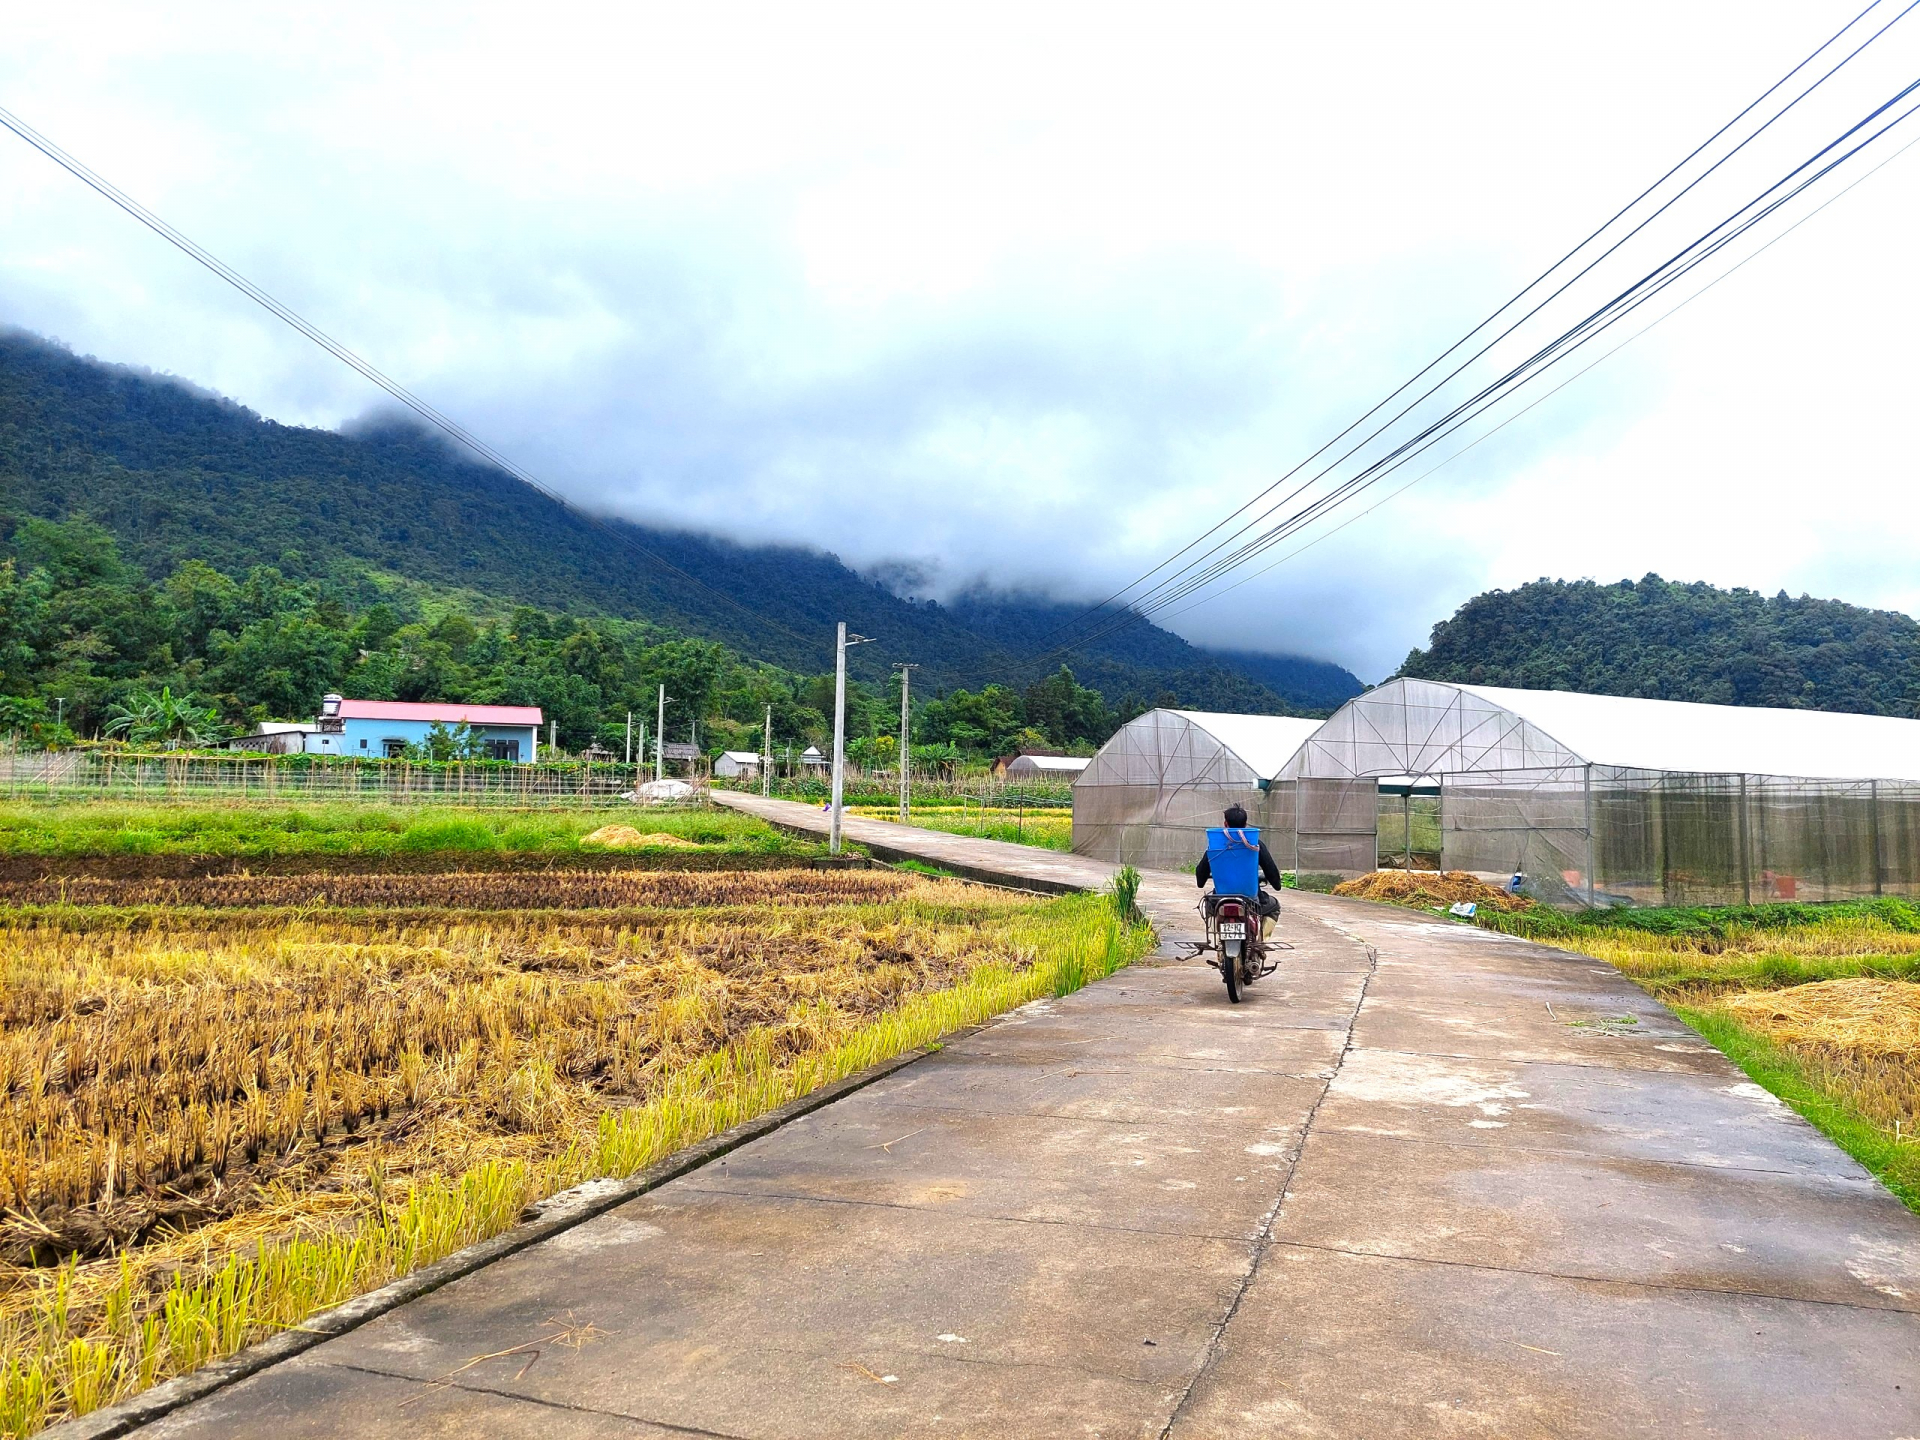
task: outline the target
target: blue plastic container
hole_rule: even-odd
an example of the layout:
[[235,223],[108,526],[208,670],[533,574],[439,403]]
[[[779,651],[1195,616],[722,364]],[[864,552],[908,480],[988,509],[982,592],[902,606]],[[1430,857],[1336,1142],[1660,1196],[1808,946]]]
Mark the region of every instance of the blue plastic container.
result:
[[1260,874],[1259,859],[1260,831],[1256,826],[1237,829],[1213,828],[1208,830],[1208,853],[1213,887],[1215,894],[1253,896],[1258,892]]

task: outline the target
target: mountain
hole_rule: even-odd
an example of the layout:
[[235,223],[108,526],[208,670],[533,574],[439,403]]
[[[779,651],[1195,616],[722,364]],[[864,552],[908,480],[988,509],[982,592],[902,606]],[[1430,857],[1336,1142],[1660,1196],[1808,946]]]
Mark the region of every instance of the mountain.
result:
[[1839,601],[1667,581],[1653,574],[1608,585],[1543,579],[1512,590],[1482,593],[1432,630],[1429,647],[1411,652],[1398,674],[1408,677],[1739,705],[1788,707],[1912,717],[1920,713],[1920,623],[1900,612],[1867,609]]
[[1035,597],[976,596],[954,606],[907,599],[822,552],[794,547],[747,547],[709,536],[589,517],[407,425],[385,424],[351,434],[282,425],[172,379],[84,358],[26,334],[0,332],[0,521],[85,515],[112,532],[127,560],[154,577],[191,558],[236,576],[264,562],[295,578],[397,577],[506,608],[518,603],[578,614],[644,619],[803,673],[831,668],[834,621],[878,642],[850,652],[853,672],[878,680],[895,660],[912,659],[935,690],[997,681],[1023,686],[1067,662],[1111,699],[1175,696],[1185,705],[1273,712],[1325,706],[1324,687],[1289,688],[1285,670],[1227,663],[1144,621],[1082,649],[1035,655],[1039,640],[1076,612]]
[[1354,674],[1330,662],[1289,655],[1270,655],[1244,651],[1217,650],[1209,652],[1223,664],[1279,693],[1289,696],[1305,708],[1330,711],[1367,688]]

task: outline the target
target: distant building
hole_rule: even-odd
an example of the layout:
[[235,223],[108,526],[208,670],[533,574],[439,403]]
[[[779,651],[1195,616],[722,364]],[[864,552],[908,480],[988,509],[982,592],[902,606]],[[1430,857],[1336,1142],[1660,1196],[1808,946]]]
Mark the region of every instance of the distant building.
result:
[[298,754],[305,750],[308,735],[318,735],[320,727],[317,722],[261,722],[253,733],[233,738],[225,742],[225,748],[238,752],[270,754]]
[[990,765],[990,773],[996,776],[1005,776],[1008,766],[1022,757],[1058,757],[1062,753],[1056,750],[1027,747],[1021,747],[1012,753],[995,758]]
[[815,746],[810,745],[798,758],[802,767],[821,768],[830,767],[830,759]]
[[1022,754],[1009,759],[1002,773],[1007,780],[1053,780],[1070,782],[1079,776],[1092,762],[1087,758],[1051,755]]
[[713,766],[713,774],[720,778],[756,778],[760,772],[761,758],[756,752],[729,751],[722,754]]
[[406,754],[409,746],[424,747],[435,723],[450,730],[466,724],[482,758],[530,764],[537,760],[542,711],[538,706],[523,706],[360,700],[329,694],[323,698],[322,712],[314,728],[304,738],[305,753],[391,759]]

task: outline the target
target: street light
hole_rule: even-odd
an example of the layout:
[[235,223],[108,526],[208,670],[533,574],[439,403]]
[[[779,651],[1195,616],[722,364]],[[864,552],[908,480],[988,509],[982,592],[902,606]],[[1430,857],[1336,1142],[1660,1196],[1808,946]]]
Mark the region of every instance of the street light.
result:
[[842,846],[842,819],[844,784],[845,740],[846,652],[850,645],[869,642],[870,637],[849,636],[845,622],[837,624],[834,728],[831,777],[830,828],[830,855],[839,856]]

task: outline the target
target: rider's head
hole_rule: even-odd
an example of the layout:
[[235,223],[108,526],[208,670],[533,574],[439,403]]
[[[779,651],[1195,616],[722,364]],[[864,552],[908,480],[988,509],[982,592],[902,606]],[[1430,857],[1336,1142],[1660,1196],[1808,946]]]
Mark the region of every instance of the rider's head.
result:
[[1223,818],[1226,828],[1243,828],[1247,825],[1248,817],[1244,808],[1236,804],[1226,808]]

